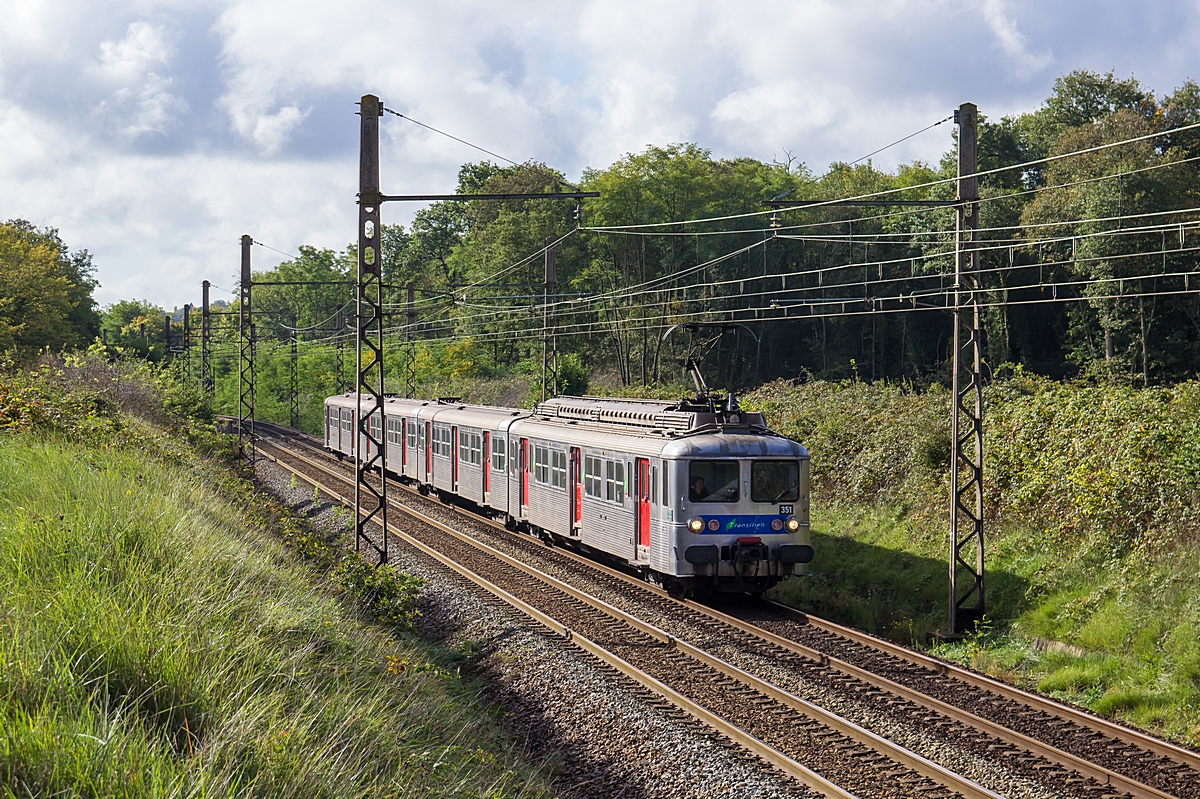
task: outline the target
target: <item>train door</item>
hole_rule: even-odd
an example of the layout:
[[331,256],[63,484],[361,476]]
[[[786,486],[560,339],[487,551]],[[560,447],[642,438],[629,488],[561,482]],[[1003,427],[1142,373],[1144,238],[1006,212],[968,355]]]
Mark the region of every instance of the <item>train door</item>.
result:
[[529,444],[527,439],[521,437],[520,442],[520,511],[521,515],[527,515],[529,483]]
[[451,478],[452,488],[456,493],[458,489],[459,457],[461,445],[457,426],[452,426],[451,431]]
[[401,472],[402,474],[407,463],[407,419],[401,418],[399,427],[401,451]]
[[482,433],[482,450],[481,455],[482,477],[482,488],[484,501],[488,502],[490,491],[490,433],[486,431]]
[[637,538],[639,550],[643,547],[648,548],[650,543],[650,478],[649,459],[637,458],[635,476]]
[[432,479],[432,439],[431,422],[426,421],[425,426],[425,478],[424,482],[431,483]]
[[570,517],[571,523],[570,527],[572,534],[578,535],[581,527],[582,484],[581,477],[581,455],[579,447],[571,447],[569,456],[570,496],[571,513]]
[[358,450],[358,440],[359,436],[357,415],[357,411],[350,411],[350,454],[353,458]]

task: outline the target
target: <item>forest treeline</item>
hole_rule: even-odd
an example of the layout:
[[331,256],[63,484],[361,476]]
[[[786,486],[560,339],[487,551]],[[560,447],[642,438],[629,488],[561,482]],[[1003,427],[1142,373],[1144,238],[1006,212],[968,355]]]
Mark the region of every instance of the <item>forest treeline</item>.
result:
[[[951,347],[951,313],[946,311],[953,272],[954,209],[826,206],[770,214],[760,201],[837,199],[903,188],[891,198],[952,200],[957,152],[953,146],[937,164],[913,162],[888,173],[871,164],[834,164],[820,177],[803,163],[716,158],[697,144],[671,144],[627,155],[605,169],[586,169],[577,188],[601,193],[579,207],[564,201],[439,202],[418,212],[410,226],[386,225],[381,238],[390,343],[416,338],[418,384],[541,371],[544,246],[554,241],[558,297],[551,300],[563,378],[606,372],[625,387],[677,381],[686,336],[661,337],[676,322],[740,321],[750,330],[707,342],[705,367],[711,384],[740,386],[782,377],[942,380]],[[1200,300],[1191,290],[1200,238],[1195,214],[1200,131],[1192,129],[986,175],[980,179],[984,350],[988,373],[1020,368],[1053,377],[1090,376],[1141,385],[1192,378],[1200,361]],[[1200,87],[1190,81],[1161,98],[1135,80],[1080,71],[1058,78],[1051,96],[1034,112],[980,122],[979,170],[988,171],[1200,123]],[[286,345],[298,327],[300,344],[352,338],[352,294],[346,286],[256,287],[253,304],[264,349]],[[542,164],[501,165],[466,164],[459,173],[459,193],[550,192],[570,188],[565,176]],[[303,249],[298,257],[257,275],[264,280],[342,281],[354,275],[355,250]],[[416,326],[405,328],[405,285],[415,287]],[[393,345],[392,390],[403,390],[404,362]]]
[[[550,306],[559,354],[559,389],[583,390],[590,376],[629,390],[679,381],[686,334],[662,337],[677,322],[741,322],[745,328],[704,343],[704,369],[711,385],[742,386],[783,378],[944,381],[951,349],[954,208],[821,206],[770,212],[764,199],[827,200],[891,191],[894,199],[953,199],[957,149],[952,145],[938,163],[909,162],[888,173],[871,164],[833,164],[819,176],[806,163],[717,158],[698,144],[680,143],[630,153],[604,169],[586,169],[576,188],[601,193],[580,205],[562,201],[438,202],[418,211],[410,225],[384,224],[382,242],[387,317],[389,390],[405,391],[404,338],[415,339],[415,379],[421,391],[444,390],[456,381],[524,376],[540,383],[545,246],[553,244],[558,285]],[[993,376],[1018,368],[1056,378],[1081,376],[1146,386],[1194,378],[1200,359],[1200,299],[1192,286],[1200,237],[1196,222],[1200,129],[1176,130],[1200,123],[1200,86],[1190,80],[1165,96],[1115,75],[1078,71],[1058,78],[1051,96],[1032,112],[990,120],[981,108],[979,159],[980,179],[982,318],[985,370]],[[261,281],[323,281],[323,286],[255,286],[254,302],[261,397],[285,401],[290,340],[297,338],[305,392],[316,396],[348,384],[353,368],[353,289],[355,247],[339,251],[302,246],[297,257],[255,275]],[[459,193],[550,192],[573,188],[564,175],[539,162],[504,167],[483,161],[461,167]],[[102,325],[108,344],[157,360],[165,354],[161,307],[133,299],[106,307]],[[99,332],[90,306],[76,295],[91,286],[90,259],[60,245],[43,267],[77,288],[56,314],[74,314],[70,336],[44,341],[55,348],[85,341]],[[213,317],[217,385],[236,375],[235,315]],[[10,304],[0,306],[0,348],[31,346],[37,326],[15,320]],[[23,223],[9,224],[3,257],[46,236]],[[414,287],[416,325],[406,328],[406,285]]]

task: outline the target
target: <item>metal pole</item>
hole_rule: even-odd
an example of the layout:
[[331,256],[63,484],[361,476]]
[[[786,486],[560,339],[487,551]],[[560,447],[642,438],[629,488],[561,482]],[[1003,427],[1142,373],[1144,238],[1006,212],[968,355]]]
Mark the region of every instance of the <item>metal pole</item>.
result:
[[242,235],[241,240],[241,277],[239,289],[239,448],[252,464],[255,458],[254,443],[254,386],[255,380],[254,343],[254,331],[251,315],[251,250],[253,241],[250,235]]
[[200,365],[201,377],[201,382],[203,390],[211,394],[215,388],[210,366],[210,283],[207,279],[202,282],[201,342],[201,361]]
[[[357,428],[355,504],[356,552],[365,544],[376,553],[378,566],[388,562],[386,451],[385,423],[383,417],[384,397],[382,257],[379,242],[381,237],[378,145],[379,141],[379,119],[382,113],[381,101],[374,95],[364,95],[360,102],[360,187],[359,196],[356,362],[356,390]],[[370,527],[379,524],[378,544],[370,535]],[[373,470],[379,473],[378,485],[367,478]]]
[[190,382],[191,378],[190,361],[190,315],[192,311],[192,306],[185,303],[183,317],[182,350],[184,358],[184,367],[185,375]]
[[336,392],[338,395],[345,393],[346,389],[344,375],[344,342],[341,334],[344,330],[345,325],[344,321],[343,312],[340,308],[336,314],[336,318],[335,322],[337,338],[335,344],[335,376]]
[[952,446],[949,583],[949,631],[952,636],[961,635],[980,621],[985,611],[984,575],[982,398],[979,293],[979,253],[977,249],[979,199],[977,179],[971,176],[977,171],[977,108],[973,103],[963,103],[955,114],[959,130],[958,153],[958,197],[955,260],[954,347],[953,360],[951,428]]
[[555,283],[555,256],[553,247],[547,247],[545,254],[545,268],[543,302],[542,353],[542,381],[541,399],[543,403],[547,397],[548,345],[549,327],[549,303],[550,295],[556,292]]
[[[550,364],[551,388],[552,396],[558,396],[558,386],[557,382],[558,374],[556,324],[556,311],[550,307],[547,320],[549,328],[550,344]],[[556,264],[555,259],[555,250],[551,247],[547,252],[548,263],[547,278],[550,296],[556,303],[557,299]]]
[[169,314],[164,314],[164,339],[165,343],[164,348],[164,362],[171,351],[171,318]]
[[290,401],[289,414],[290,427],[298,428],[299,418],[298,361],[298,347],[297,314],[293,313],[291,318],[292,322],[292,327],[290,345],[290,376],[289,397]]
[[416,391],[415,350],[415,331],[416,315],[414,303],[414,284],[409,280],[406,284],[406,321],[405,334],[406,348],[405,397],[410,398],[415,398]]

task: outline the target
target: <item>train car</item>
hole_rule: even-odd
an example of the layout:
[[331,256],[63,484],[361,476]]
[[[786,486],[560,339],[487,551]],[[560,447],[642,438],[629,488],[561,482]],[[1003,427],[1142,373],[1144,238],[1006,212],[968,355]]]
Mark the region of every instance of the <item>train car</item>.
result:
[[[769,430],[760,414],[698,401],[673,402],[561,396],[529,410],[387,398],[382,422],[371,420],[372,430],[388,429],[387,471],[445,499],[462,501],[516,528],[618,561],[677,592],[696,593],[700,588],[759,594],[791,574],[807,574],[813,555],[809,531],[809,457],[805,447]],[[326,400],[326,448],[342,457],[371,456],[369,439],[354,440],[356,396],[348,393]]]

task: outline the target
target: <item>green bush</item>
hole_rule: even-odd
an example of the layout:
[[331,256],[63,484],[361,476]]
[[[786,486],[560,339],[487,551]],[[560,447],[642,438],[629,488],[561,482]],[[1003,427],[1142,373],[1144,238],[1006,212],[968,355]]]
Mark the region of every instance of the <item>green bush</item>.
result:
[[[1123,385],[1053,381],[1019,373],[985,388],[984,461],[987,609],[992,629],[968,643],[938,649],[943,654],[1011,679],[1030,682],[1063,697],[1191,741],[1200,740],[1200,644],[1200,575],[1190,565],[1200,560],[1200,382],[1142,390]],[[765,413],[772,427],[808,446],[812,455],[814,547],[813,577],[781,584],[774,596],[804,608],[911,644],[945,625],[949,492],[949,392],[885,384],[775,381],[745,396],[743,404]],[[1046,640],[1066,643],[1085,654],[1083,659],[1040,646]]]

